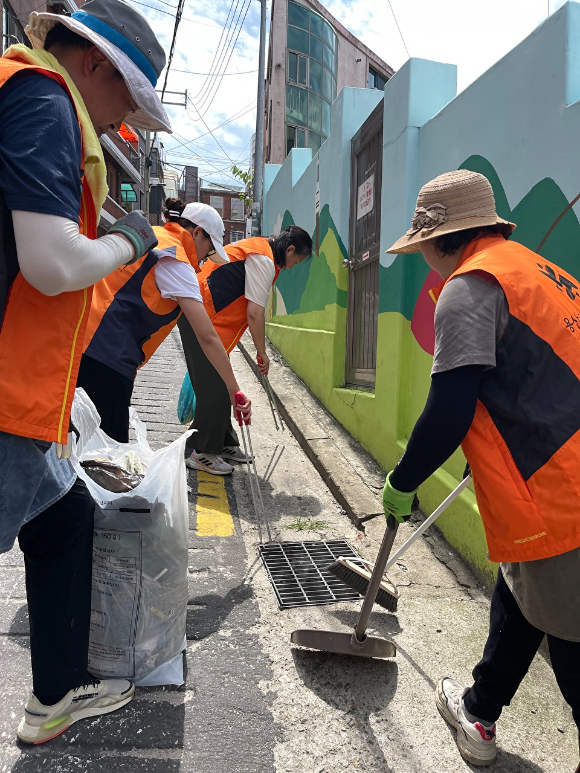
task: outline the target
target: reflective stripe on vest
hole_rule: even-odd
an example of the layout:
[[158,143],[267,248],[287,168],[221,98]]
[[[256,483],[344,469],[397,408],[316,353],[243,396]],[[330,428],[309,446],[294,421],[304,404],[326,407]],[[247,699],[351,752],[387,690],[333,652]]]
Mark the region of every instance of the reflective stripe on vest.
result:
[[[209,260],[203,266],[198,278],[206,310],[228,354],[231,352],[247,328],[247,300],[245,296],[245,261],[248,255],[255,254],[265,255],[274,262],[273,253],[267,238],[257,237],[239,241],[224,247],[231,263],[225,264],[216,264]],[[280,268],[276,265],[273,284],[279,275]]]
[[[66,443],[69,427],[70,415],[91,299],[92,288],[66,293],[51,297],[44,295],[27,283],[19,272],[11,287],[0,333],[0,431],[41,440]],[[15,74],[25,71],[37,72],[58,82],[64,88],[74,106],[74,100],[61,76],[52,71],[19,62],[1,58],[0,63],[0,88]],[[97,237],[97,216],[89,187],[83,182],[79,226],[81,233],[90,238]],[[83,168],[84,152],[79,160],[79,168]]]
[[[479,509],[484,523],[491,560],[497,561],[525,561],[546,558],[580,547],[580,330],[574,320],[580,320],[580,283],[558,267],[515,242],[492,236],[476,240],[466,247],[460,264],[451,277],[475,271],[490,274],[499,282],[507,298],[509,317],[506,329],[496,348],[496,367],[484,372],[474,419],[462,447],[472,470]],[[438,298],[442,285],[434,293]]]
[[95,285],[93,302],[85,344],[85,354],[131,379],[135,378],[137,369],[146,363],[175,325],[181,312],[179,305],[175,300],[162,298],[155,281],[155,267],[161,257],[171,257],[190,265],[190,261],[181,243],[180,234],[162,227],[153,227],[159,242],[157,248],[130,265],[119,269]]

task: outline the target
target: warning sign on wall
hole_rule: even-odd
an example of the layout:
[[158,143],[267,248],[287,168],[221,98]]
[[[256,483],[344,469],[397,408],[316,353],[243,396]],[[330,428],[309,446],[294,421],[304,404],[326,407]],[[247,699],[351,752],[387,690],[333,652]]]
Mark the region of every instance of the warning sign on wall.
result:
[[371,175],[358,189],[357,214],[357,220],[370,213],[374,206],[374,175]]

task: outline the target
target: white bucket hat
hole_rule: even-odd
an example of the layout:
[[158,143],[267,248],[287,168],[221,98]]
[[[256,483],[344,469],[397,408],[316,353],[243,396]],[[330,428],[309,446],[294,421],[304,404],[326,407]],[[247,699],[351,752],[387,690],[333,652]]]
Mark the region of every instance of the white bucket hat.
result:
[[158,78],[165,64],[165,54],[146,18],[138,11],[121,0],[90,0],[82,9],[69,16],[50,13],[33,12],[25,31],[34,49],[42,49],[49,30],[59,23],[91,42],[108,58],[122,76],[132,97],[138,106],[137,111],[131,115],[130,124],[145,130],[171,132],[170,121],[160,100],[155,91]]
[[458,170],[443,174],[427,183],[420,190],[410,230],[385,252],[397,254],[407,254],[419,251],[422,243],[439,236],[473,228],[504,224],[514,230],[516,225],[498,216],[492,187],[489,181],[484,175],[467,170]]
[[223,239],[225,230],[223,221],[217,210],[209,205],[198,202],[191,202],[185,206],[182,212],[178,216],[189,221],[193,224],[201,227],[210,237],[217,256],[222,260],[218,260],[213,256],[208,256],[214,263],[224,263],[231,262],[223,246]]

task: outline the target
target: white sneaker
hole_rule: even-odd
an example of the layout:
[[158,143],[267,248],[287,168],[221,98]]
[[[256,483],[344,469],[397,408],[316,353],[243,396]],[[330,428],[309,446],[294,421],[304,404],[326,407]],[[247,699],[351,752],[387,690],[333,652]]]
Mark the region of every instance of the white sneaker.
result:
[[227,463],[218,455],[200,452],[194,450],[186,460],[186,465],[192,469],[204,471],[211,474],[224,476],[233,473],[233,466]]
[[496,744],[496,725],[489,727],[478,721],[472,723],[466,718],[463,703],[463,697],[469,689],[451,678],[444,678],[438,683],[436,693],[436,705],[441,715],[447,723],[456,728],[457,732],[456,740],[461,756],[468,762],[475,766],[489,766],[495,761],[497,753]]
[[232,461],[238,462],[240,463],[253,462],[253,457],[246,455],[244,451],[238,446],[225,446],[222,451],[221,456],[231,462]]
[[18,739],[28,744],[38,744],[51,740],[62,733],[78,720],[109,713],[122,707],[132,700],[135,690],[133,683],[125,679],[101,680],[95,679],[87,684],[69,691],[58,703],[51,706],[44,706],[32,693],[25,706],[25,714],[17,730]]

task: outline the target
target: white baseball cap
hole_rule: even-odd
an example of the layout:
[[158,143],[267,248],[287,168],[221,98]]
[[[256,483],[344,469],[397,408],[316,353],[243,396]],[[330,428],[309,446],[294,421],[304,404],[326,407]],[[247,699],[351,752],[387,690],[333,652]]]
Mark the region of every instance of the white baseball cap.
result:
[[230,262],[223,245],[223,241],[225,229],[223,221],[217,210],[209,205],[198,202],[192,202],[187,204],[181,213],[180,217],[187,220],[193,224],[200,227],[209,234],[216,254],[208,257],[215,263],[225,263]]

